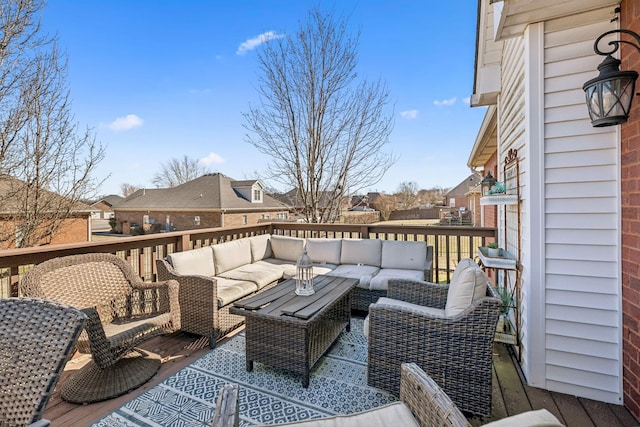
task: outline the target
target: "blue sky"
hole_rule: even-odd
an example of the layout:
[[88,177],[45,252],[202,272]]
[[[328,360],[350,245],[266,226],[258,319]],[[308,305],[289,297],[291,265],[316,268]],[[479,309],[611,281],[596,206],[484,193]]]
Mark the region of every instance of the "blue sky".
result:
[[[211,170],[238,179],[252,179],[265,167],[265,159],[246,141],[243,114],[257,98],[258,73],[254,40],[268,31],[285,34],[296,29],[317,2],[300,0],[246,1],[176,1],[126,0],[92,1],[50,0],[43,13],[42,22],[44,30],[58,35],[60,46],[68,55],[68,84],[73,102],[72,109],[80,128],[91,127],[108,152],[97,171],[98,179],[111,175],[103,184],[101,194],[119,193],[122,182],[153,189],[152,179],[162,163],[186,155],[206,162]],[[398,155],[398,160],[379,183],[368,189],[374,191],[395,192],[402,181],[414,181],[422,188],[455,186],[470,174],[466,163],[484,114],[485,108],[470,108],[468,99],[472,92],[477,1],[473,0],[450,2],[427,0],[341,0],[333,2],[320,2],[321,7],[348,19],[350,29],[361,32],[358,73],[366,80],[386,80],[393,104],[395,124],[385,151]]]

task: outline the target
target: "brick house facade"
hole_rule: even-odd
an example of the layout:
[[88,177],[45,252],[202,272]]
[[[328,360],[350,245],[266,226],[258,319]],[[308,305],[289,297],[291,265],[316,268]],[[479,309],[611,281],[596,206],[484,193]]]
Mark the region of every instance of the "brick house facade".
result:
[[[625,405],[636,417],[640,419],[640,96],[635,96],[628,122],[621,126],[621,186],[622,208],[622,248],[621,252],[622,264],[623,355],[623,388]],[[627,29],[640,33],[640,5],[637,0],[626,0],[621,3],[620,28]],[[640,53],[635,48],[623,44],[620,57],[622,61],[621,70],[631,70],[640,71]]]
[[[46,190],[38,191],[40,202],[37,212],[29,212],[30,216],[36,218],[35,232],[30,236],[45,236],[33,244],[33,246],[87,242],[91,240],[91,216],[92,210],[90,206],[80,202],[75,202],[60,195]],[[28,187],[24,182],[16,178],[3,175],[0,180],[0,241],[0,250],[16,248],[20,238],[20,229],[25,226],[25,214],[22,203],[31,205],[25,201],[23,189]],[[53,217],[47,229],[44,223],[49,216]],[[60,212],[68,212],[63,218]],[[31,197],[25,200],[31,201]]]
[[154,232],[236,226],[254,224],[264,221],[288,219],[288,207],[264,193],[263,186],[258,180],[236,181],[219,173],[209,174],[172,188],[160,189],[141,189],[113,207],[116,219],[116,230],[128,234],[133,226],[142,227],[145,232]]

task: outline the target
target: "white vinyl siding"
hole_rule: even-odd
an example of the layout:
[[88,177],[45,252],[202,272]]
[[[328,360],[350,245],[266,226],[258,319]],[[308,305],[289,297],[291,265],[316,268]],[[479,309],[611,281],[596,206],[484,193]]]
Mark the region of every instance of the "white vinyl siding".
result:
[[618,165],[619,154],[617,128],[594,129],[589,122],[582,84],[596,75],[596,68],[602,58],[593,53],[593,42],[601,33],[615,27],[608,16],[609,10],[546,22],[544,26],[544,148],[543,153],[544,175],[544,246],[545,380],[547,389],[613,403],[621,403],[621,332],[620,257],[618,248],[620,236]]
[[[503,40],[501,65],[501,86],[498,98],[498,160],[500,175],[504,158],[510,149],[517,149],[520,163],[520,247],[517,238],[517,211],[515,206],[500,207],[498,215],[501,244],[518,256],[521,264],[522,368],[530,384],[550,390],[612,403],[622,403],[621,285],[620,236],[619,142],[618,127],[593,128],[589,122],[582,84],[597,74],[596,68],[603,58],[593,53],[593,42],[602,33],[617,26],[611,19],[611,11],[603,9],[530,25],[524,35]],[[505,234],[504,214],[505,209],[507,221]]]
[[[515,38],[504,41],[504,51],[502,75],[502,94],[499,98],[498,109],[498,136],[499,140],[498,163],[498,181],[504,181],[503,170],[504,160],[510,149],[516,149],[518,153],[520,176],[520,196],[521,200],[520,211],[520,243],[518,239],[518,205],[499,206],[498,213],[499,242],[510,252],[517,256],[521,255],[521,249],[526,248],[524,243],[526,226],[526,197],[525,192],[526,186],[523,178],[526,172],[525,128],[524,65],[524,46],[522,38]],[[521,291],[519,305],[521,316],[522,360],[523,370],[527,363],[526,340],[527,330],[526,321],[526,294],[525,290],[526,278],[522,273],[520,279],[520,287]],[[509,272],[511,283],[515,283],[515,272]],[[505,210],[506,212],[506,236],[505,233]]]

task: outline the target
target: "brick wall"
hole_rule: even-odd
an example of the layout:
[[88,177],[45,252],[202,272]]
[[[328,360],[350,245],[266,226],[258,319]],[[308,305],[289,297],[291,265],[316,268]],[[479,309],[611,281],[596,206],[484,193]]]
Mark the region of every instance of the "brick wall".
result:
[[[144,221],[145,215],[148,215],[149,222],[159,224],[158,227],[164,230],[167,216],[169,216],[169,222],[173,225],[173,229],[178,231],[219,227],[223,226],[228,227],[238,226],[248,224],[256,224],[261,220],[269,219],[274,220],[278,219],[278,214],[286,214],[286,211],[268,212],[251,212],[225,213],[223,218],[223,214],[219,212],[183,211],[161,212],[139,211],[116,211],[116,223],[117,231],[126,233],[128,231],[122,229],[122,223],[144,225]],[[145,231],[153,230],[153,226],[145,225]]]
[[[89,239],[89,218],[88,217],[65,219],[60,229],[54,236],[51,241],[42,241],[36,246],[46,244],[57,244],[74,243],[87,242]],[[16,223],[13,221],[3,221],[1,227],[1,234],[9,230],[10,233],[14,233],[16,228]],[[16,247],[13,239],[9,242],[0,242],[0,249],[13,249]]]
[[[622,226],[622,294],[623,316],[623,380],[624,404],[633,413],[636,418],[640,418],[640,96],[634,96],[631,114],[627,123],[621,126],[621,162]],[[624,0],[621,5],[621,28],[628,29],[640,34],[640,3],[636,0]],[[622,61],[621,69],[640,71],[640,54],[634,47],[623,45],[621,57]],[[622,36],[629,40],[628,36]]]

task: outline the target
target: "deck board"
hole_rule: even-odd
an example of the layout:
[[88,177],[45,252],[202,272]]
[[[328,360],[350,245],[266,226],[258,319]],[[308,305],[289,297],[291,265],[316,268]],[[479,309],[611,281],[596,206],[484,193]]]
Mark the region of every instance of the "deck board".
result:
[[[469,421],[474,426],[479,426],[488,422],[533,409],[546,408],[568,426],[625,427],[638,426],[640,423],[623,406],[604,403],[526,386],[526,382],[515,356],[508,345],[496,343],[494,349],[492,417],[470,417]],[[44,417],[51,420],[51,426],[88,426],[159,383],[179,370],[187,366],[209,351],[207,339],[189,334],[177,333],[166,336],[157,337],[146,342],[140,347],[161,355],[163,363],[157,375],[141,387],[123,396],[103,402],[84,405],[72,404],[61,400],[57,389],[47,406]],[[74,370],[79,368],[90,359],[87,355],[76,355],[67,365],[60,383]]]

